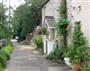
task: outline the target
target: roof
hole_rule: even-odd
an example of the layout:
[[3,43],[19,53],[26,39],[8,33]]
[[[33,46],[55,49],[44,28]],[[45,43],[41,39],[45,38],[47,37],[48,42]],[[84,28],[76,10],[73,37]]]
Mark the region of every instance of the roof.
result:
[[46,16],[45,19],[45,21],[46,19],[49,26],[50,27],[55,27],[55,20],[53,16]]
[[41,8],[49,2],[51,0],[44,0],[44,2],[41,7]]

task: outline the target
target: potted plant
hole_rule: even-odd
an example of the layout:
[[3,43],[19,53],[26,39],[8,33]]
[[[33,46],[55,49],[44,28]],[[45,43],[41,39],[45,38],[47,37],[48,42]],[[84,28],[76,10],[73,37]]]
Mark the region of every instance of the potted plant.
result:
[[[75,26],[73,34],[72,45],[67,49],[66,50],[68,51],[65,51],[64,56],[69,58],[67,60],[70,60],[72,66],[71,66],[74,71],[81,71],[82,66],[84,65],[88,65],[88,63],[90,60],[90,52],[89,54],[90,50],[89,51],[90,48],[88,46],[84,36],[83,37],[83,32],[82,34],[80,24],[75,24]],[[67,59],[63,59],[65,60]],[[84,70],[84,69],[83,68],[83,70]]]

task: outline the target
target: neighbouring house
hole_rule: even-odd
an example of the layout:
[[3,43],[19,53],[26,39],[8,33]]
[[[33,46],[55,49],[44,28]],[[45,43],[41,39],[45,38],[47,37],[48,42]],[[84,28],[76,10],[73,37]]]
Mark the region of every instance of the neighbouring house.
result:
[[[90,46],[90,0],[67,0],[67,12],[68,18],[70,21],[70,25],[72,27],[68,29],[72,30],[74,26],[74,24],[80,23],[81,25],[82,32],[83,32],[85,36],[88,41],[88,42]],[[70,39],[72,35],[69,33],[68,38],[69,43],[70,41]]]

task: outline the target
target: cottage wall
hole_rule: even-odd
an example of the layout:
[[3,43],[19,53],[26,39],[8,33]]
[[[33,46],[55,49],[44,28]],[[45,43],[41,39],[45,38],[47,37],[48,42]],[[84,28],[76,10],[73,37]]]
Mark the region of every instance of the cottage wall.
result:
[[[86,38],[89,42],[90,45],[90,0],[67,0],[67,8],[68,12],[67,10],[68,14],[68,18],[71,22],[71,24],[70,25],[72,26],[71,30],[76,22],[80,22],[81,23],[81,27],[82,31],[84,34]],[[70,35],[69,33],[69,37],[70,39]],[[70,41],[70,40],[69,39],[69,41]]]
[[61,0],[50,0],[42,9],[42,23],[43,23],[45,16],[53,16],[54,17],[56,22],[58,21],[59,14],[58,9],[59,11],[60,1]]
[[[70,25],[69,29],[70,31],[68,34],[68,42],[72,41],[71,40],[72,34],[71,36],[72,32],[71,30],[73,30],[74,25],[76,22],[80,22],[81,23],[81,27],[82,31],[84,34],[86,38],[89,42],[89,46],[90,44],[90,0],[67,0],[67,12],[68,18],[70,21],[71,22]],[[59,10],[58,12],[60,4],[60,2],[63,0],[50,0],[42,9],[42,25],[45,17],[46,16],[53,16],[54,17],[56,22],[58,22],[59,16]]]

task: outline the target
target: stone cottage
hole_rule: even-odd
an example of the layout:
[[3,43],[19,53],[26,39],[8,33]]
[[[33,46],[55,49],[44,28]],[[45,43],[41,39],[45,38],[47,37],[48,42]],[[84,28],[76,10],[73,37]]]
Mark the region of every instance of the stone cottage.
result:
[[44,4],[42,6],[42,26],[47,27],[49,31],[49,39],[51,40],[52,39],[53,40],[56,36],[55,26],[58,21],[59,17],[59,14],[58,9],[59,11],[60,1],[62,0],[45,0]]
[[[71,28],[68,28],[72,30],[74,26],[75,23],[80,23],[81,25],[82,32],[83,32],[85,36],[88,41],[88,42],[90,46],[90,0],[67,0],[67,9],[68,19],[70,20],[70,24]],[[67,36],[69,37],[68,41],[70,41],[71,35]]]
[[[75,23],[80,23],[81,24],[81,28],[85,36],[88,41],[88,42],[90,46],[90,0],[66,0],[67,2],[67,14],[68,18],[70,21],[70,25],[68,26],[72,26],[67,29],[72,30],[74,26]],[[56,36],[55,26],[58,21],[60,15],[59,14],[59,10],[58,12],[60,4],[60,2],[63,0],[45,0],[44,4],[42,6],[42,26],[47,27],[50,32],[49,39],[55,38]],[[72,35],[70,34],[72,33],[67,33],[69,34],[68,37],[68,41],[69,43],[71,39],[70,39]]]

